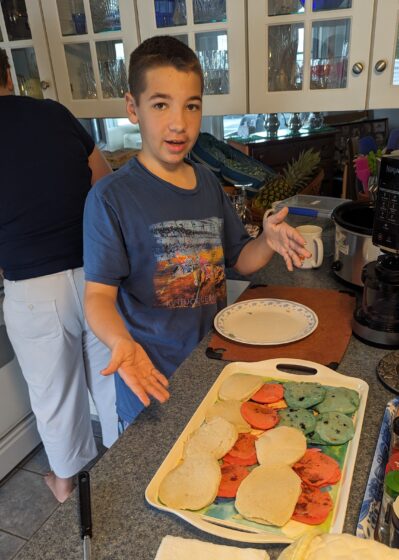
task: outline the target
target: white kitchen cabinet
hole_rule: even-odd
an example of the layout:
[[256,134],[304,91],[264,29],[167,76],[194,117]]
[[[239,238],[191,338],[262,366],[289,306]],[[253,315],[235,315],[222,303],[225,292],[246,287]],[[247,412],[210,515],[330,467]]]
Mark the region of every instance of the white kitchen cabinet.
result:
[[[362,109],[366,108],[369,71],[368,67],[372,37],[374,0],[257,0],[248,2],[249,80],[249,109],[251,113],[259,113],[307,111],[333,111]],[[393,2],[382,0],[381,4]]]
[[142,40],[154,35],[172,34],[190,46],[197,54],[204,70],[205,93],[203,101],[203,115],[241,114],[247,112],[246,16],[244,0],[137,0],[139,29]]
[[376,14],[374,34],[374,42],[372,54],[370,61],[370,79],[369,96],[367,104],[367,108],[375,109],[384,108],[399,108],[399,0],[378,0]]
[[1,0],[0,5],[0,47],[6,50],[9,59],[14,86],[17,93],[38,98],[56,98],[57,94],[47,45],[46,38],[39,0]]
[[127,90],[127,65],[131,51],[138,45],[134,0],[42,0],[42,8],[58,93],[58,100],[69,108],[76,117],[117,117],[126,115],[124,95]]

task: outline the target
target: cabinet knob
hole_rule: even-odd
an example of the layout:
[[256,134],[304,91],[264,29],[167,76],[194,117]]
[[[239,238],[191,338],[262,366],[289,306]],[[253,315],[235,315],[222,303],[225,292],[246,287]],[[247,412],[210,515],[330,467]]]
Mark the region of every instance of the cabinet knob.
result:
[[44,80],[42,80],[41,82],[40,80],[40,85],[42,90],[46,90],[46,89],[50,88],[50,83]]
[[387,67],[387,61],[382,59],[376,62],[375,67],[374,67],[376,72],[380,73],[384,72]]
[[358,75],[360,75],[364,69],[364,67],[363,63],[359,62],[357,62],[353,64],[352,69],[353,74]]

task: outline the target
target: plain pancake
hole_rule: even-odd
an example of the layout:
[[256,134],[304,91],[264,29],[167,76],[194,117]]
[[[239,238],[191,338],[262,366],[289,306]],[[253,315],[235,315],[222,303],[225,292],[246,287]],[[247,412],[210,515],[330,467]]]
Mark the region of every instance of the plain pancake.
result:
[[298,475],[287,465],[280,464],[275,466],[260,466],[252,470],[250,474],[244,479],[238,489],[235,504],[237,511],[244,517],[262,524],[282,526],[290,520],[301,492],[301,481]]
[[215,417],[204,423],[191,434],[184,447],[184,456],[197,454],[208,453],[217,459],[223,457],[234,445],[238,437],[238,432],[235,426],[223,418],[219,417]]
[[220,400],[235,400],[244,401],[249,399],[263,384],[263,380],[261,377],[254,375],[241,373],[237,373],[230,376],[224,380],[219,389],[219,396]]
[[207,421],[214,417],[220,417],[225,419],[234,425],[239,433],[245,433],[250,431],[251,427],[242,416],[240,409],[242,404],[241,401],[235,400],[230,400],[226,401],[218,401],[207,411],[206,416]]
[[201,455],[197,455],[186,457],[182,463],[168,473],[162,481],[159,488],[158,495],[161,502],[170,508],[180,509],[199,510],[213,502],[216,497],[221,478],[221,472],[219,464],[217,460],[209,454],[205,454]]
[[270,465],[283,464],[291,466],[304,456],[307,446],[305,437],[301,430],[292,427],[284,426],[279,426],[265,432],[262,436],[257,439],[255,443],[258,462],[262,465]]

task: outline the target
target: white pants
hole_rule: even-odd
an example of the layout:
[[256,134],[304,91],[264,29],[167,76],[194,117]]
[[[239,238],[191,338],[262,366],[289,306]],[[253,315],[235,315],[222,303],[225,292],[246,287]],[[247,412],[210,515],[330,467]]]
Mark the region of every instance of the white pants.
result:
[[36,417],[38,428],[52,469],[58,477],[66,478],[74,475],[97,455],[97,451],[91,425],[88,393],[89,389],[100,419],[104,445],[108,447],[118,438],[117,416],[115,406],[115,389],[113,375],[105,377],[98,372],[107,365],[110,356],[109,351],[90,330],[84,318],[83,303],[84,276],[82,267],[50,275],[19,281],[4,281],[5,296],[4,305],[4,315],[7,332],[28,385],[32,409]]

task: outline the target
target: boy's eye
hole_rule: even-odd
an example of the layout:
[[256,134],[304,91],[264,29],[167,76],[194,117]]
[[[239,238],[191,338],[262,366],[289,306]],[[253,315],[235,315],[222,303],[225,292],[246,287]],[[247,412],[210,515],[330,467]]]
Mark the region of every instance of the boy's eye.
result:
[[187,107],[189,111],[199,111],[200,109],[200,105],[197,103],[189,103]]
[[162,102],[158,102],[153,105],[153,108],[158,110],[162,110],[166,108],[166,103]]

